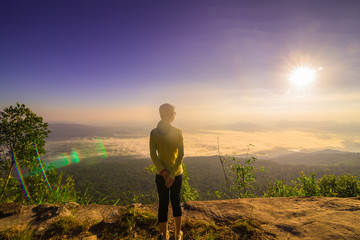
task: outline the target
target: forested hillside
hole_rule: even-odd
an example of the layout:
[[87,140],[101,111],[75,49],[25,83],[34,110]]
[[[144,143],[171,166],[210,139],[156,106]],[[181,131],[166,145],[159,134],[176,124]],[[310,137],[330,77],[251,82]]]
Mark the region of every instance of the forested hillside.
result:
[[[102,162],[86,159],[78,164],[73,164],[57,170],[63,171],[65,175],[70,175],[74,177],[76,189],[82,193],[88,188],[87,194],[93,197],[91,201],[98,203],[103,200],[103,203],[112,204],[119,200],[118,204],[126,204],[132,202],[151,203],[156,201],[156,190],[154,180],[154,174],[145,169],[152,164],[151,159],[140,159],[128,157],[115,158],[115,157]],[[318,178],[326,174],[332,174],[336,175],[345,174],[351,174],[355,176],[360,176],[360,166],[347,165],[343,164],[339,165],[296,165],[276,163],[272,161],[258,159],[254,165],[265,167],[265,173],[258,172],[256,184],[254,184],[255,194],[261,197],[266,190],[269,182],[276,180],[283,180],[287,183],[297,179],[302,171],[308,175],[314,172]],[[225,180],[218,156],[210,157],[193,157],[185,158],[184,161],[190,174],[189,184],[198,190],[199,194],[200,200],[206,200],[217,199],[215,191],[227,192]]]

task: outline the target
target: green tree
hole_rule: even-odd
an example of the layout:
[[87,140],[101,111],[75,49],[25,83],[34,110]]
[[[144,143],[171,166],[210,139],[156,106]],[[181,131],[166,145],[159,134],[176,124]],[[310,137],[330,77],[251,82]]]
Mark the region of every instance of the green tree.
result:
[[3,198],[8,184],[11,177],[11,173],[14,167],[14,162],[12,159],[12,151],[16,152],[16,158],[20,168],[27,168],[31,171],[37,167],[37,158],[33,143],[36,141],[39,154],[45,154],[45,139],[50,132],[47,128],[48,124],[44,122],[42,117],[38,116],[23,104],[16,103],[16,106],[11,106],[4,108],[2,112],[0,112],[0,151],[1,155],[0,160],[0,175],[4,180],[0,190],[1,190],[0,200]]

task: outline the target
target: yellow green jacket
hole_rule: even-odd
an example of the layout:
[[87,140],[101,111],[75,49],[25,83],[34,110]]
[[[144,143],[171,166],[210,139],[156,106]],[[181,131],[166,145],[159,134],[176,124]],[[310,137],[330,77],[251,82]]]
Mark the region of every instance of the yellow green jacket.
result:
[[150,138],[150,154],[151,158],[157,169],[157,175],[164,169],[168,170],[170,174],[169,176],[173,179],[183,173],[182,162],[184,154],[184,150],[182,132],[181,130],[174,127],[168,123],[160,121],[157,127],[151,131]]

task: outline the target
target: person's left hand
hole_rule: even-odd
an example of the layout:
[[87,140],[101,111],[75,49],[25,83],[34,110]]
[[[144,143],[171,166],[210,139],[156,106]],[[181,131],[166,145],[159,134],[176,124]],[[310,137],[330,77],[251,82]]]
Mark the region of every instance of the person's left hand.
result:
[[166,170],[164,171],[162,171],[161,175],[162,175],[165,181],[167,181],[167,180],[169,176],[169,172]]
[[165,187],[166,186],[168,188],[169,188],[173,185],[174,181],[175,180],[170,177],[168,177],[166,181]]

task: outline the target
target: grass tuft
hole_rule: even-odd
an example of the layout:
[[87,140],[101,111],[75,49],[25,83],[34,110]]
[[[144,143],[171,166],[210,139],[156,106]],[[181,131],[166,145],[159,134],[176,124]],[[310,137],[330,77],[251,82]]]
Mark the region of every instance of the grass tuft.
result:
[[215,225],[216,224],[206,222],[201,220],[188,220],[183,223],[182,229],[184,233],[184,239],[194,240],[203,239],[208,239],[206,240],[215,239],[223,239],[218,237],[222,235],[224,236],[228,235],[230,233],[230,229],[226,228],[222,228]]
[[253,237],[257,237],[261,231],[262,230],[261,225],[257,222],[253,220],[245,219],[239,219],[232,223],[230,226],[231,229],[238,234],[239,234],[242,239],[250,239]]
[[24,229],[22,229],[12,228],[1,231],[0,232],[0,240],[29,240],[33,239],[34,234],[34,230],[29,226],[28,226]]
[[140,210],[134,207],[127,207],[119,212],[119,218],[113,222],[109,223],[101,222],[91,227],[90,231],[96,233],[100,239],[150,239],[155,237],[160,234],[157,227],[157,218],[154,214]]
[[86,222],[82,222],[75,220],[73,216],[65,216],[67,217],[62,217],[55,219],[45,232],[40,236],[38,236],[38,238],[45,239],[65,239],[69,237],[70,238],[74,236],[78,236],[80,233],[85,232],[89,229],[90,225],[90,224]]
[[235,221],[219,220],[216,224],[207,222],[200,220],[186,220],[183,225],[184,239],[193,240],[213,240],[217,239],[220,240],[239,239],[250,240],[255,239],[259,240],[268,239],[276,239],[275,235],[268,233],[262,229],[260,224],[257,221],[249,219],[239,219]]

